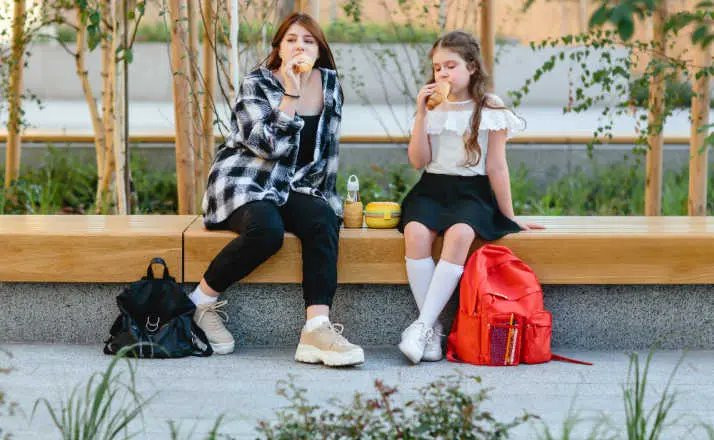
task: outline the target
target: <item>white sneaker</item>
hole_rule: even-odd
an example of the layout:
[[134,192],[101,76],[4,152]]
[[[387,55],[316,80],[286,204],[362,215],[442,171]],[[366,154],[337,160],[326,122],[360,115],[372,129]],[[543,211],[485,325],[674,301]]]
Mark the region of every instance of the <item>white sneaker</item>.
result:
[[422,359],[423,361],[427,361],[434,362],[439,361],[443,359],[442,344],[442,337],[446,335],[443,334],[443,327],[441,323],[437,321],[437,323],[432,327],[433,333],[431,337],[427,341]]
[[233,336],[226,328],[223,321],[227,321],[228,316],[222,309],[227,303],[227,301],[219,301],[219,302],[197,305],[193,320],[204,332],[215,354],[228,354],[234,351],[235,342]]
[[425,324],[417,320],[403,331],[399,348],[402,353],[414,364],[418,363],[422,360],[427,343],[433,336],[433,328],[426,328]]

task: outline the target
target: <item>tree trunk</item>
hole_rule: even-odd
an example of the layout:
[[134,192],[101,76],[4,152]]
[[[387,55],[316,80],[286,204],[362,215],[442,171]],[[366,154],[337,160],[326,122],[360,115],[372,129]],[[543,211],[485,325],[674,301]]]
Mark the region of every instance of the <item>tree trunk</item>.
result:
[[[704,128],[709,124],[710,112],[710,98],[711,94],[710,83],[710,77],[702,74],[699,78],[695,78],[693,86],[694,95],[692,99],[691,112],[692,121],[690,143],[690,162],[689,181],[688,216],[707,216],[707,211],[708,147],[705,143],[708,129]],[[698,69],[704,69],[712,64],[711,45],[707,47],[696,46],[695,63]]]
[[195,212],[195,187],[193,179],[194,161],[191,134],[191,105],[189,97],[189,85],[190,68],[187,47],[186,12],[186,0],[169,0],[169,7],[171,22],[171,59],[175,122],[176,126],[176,160],[177,188],[179,207],[179,214],[190,214]]
[[76,50],[75,61],[77,73],[80,79],[85,99],[89,108],[94,134],[97,170],[97,175],[102,177],[103,173],[105,148],[104,129],[92,88],[88,78],[88,73],[85,64],[85,60],[87,48],[86,44],[87,30],[87,24],[82,22],[81,15],[81,10],[77,7],[76,12],[78,27],[76,42],[77,46]]
[[439,27],[442,34],[445,31],[447,23],[447,6],[448,8],[447,0],[440,0],[439,3]]
[[[193,177],[195,192],[194,203],[198,203],[202,196],[205,183],[205,179],[203,175],[203,167],[205,146],[207,135],[203,129],[203,125],[201,91],[205,92],[201,78],[198,47],[199,30],[198,23],[201,18],[199,0],[187,0],[187,17],[190,69],[190,88],[192,143],[194,157],[193,168]],[[192,212],[199,212],[199,206],[192,207]]]
[[204,4],[204,27],[205,33],[203,43],[203,72],[204,84],[202,124],[205,136],[204,149],[202,153],[203,161],[203,180],[201,185],[204,190],[210,166],[215,149],[215,141],[213,121],[215,116],[213,111],[216,89],[216,52],[213,50],[217,43],[214,41],[216,17],[216,4],[215,0],[203,0]]
[[288,16],[293,12],[296,11],[299,6],[298,4],[300,0],[277,0],[276,15],[276,23],[280,23]]
[[[101,66],[102,88],[102,117],[105,142],[104,163],[102,173],[99,177],[96,200],[96,206],[95,213],[100,214],[105,212],[109,203],[113,198],[109,197],[108,190],[114,174],[115,168],[113,144],[115,119],[114,118],[114,86],[115,68],[116,64],[112,46],[107,39],[103,39],[101,45]],[[107,22],[111,23],[115,22],[112,15],[110,0],[102,0],[102,14],[108,18]],[[112,29],[106,29],[107,32],[112,32]]]
[[488,86],[488,91],[493,92],[495,85],[494,71],[495,65],[494,56],[495,58],[495,41],[494,18],[494,9],[495,5],[493,0],[482,0],[481,3],[481,51],[485,67],[490,80]]
[[15,0],[14,4],[13,17],[9,86],[8,123],[8,137],[6,150],[5,173],[5,188],[9,187],[13,181],[18,180],[21,158],[21,133],[23,70],[24,64],[23,58],[25,46],[25,34],[24,30],[26,17],[26,5],[25,0]]
[[239,29],[240,5],[238,0],[232,0],[232,5],[230,13],[230,21],[231,25],[230,30],[231,38],[231,42],[228,48],[231,55],[230,69],[231,79],[231,103],[235,102],[235,98],[239,87],[240,76],[239,63],[240,65],[238,43]]
[[[649,104],[648,127],[650,133],[648,137],[649,149],[646,158],[645,215],[650,216],[657,216],[661,214],[662,172],[664,110],[664,102],[663,97],[665,92],[663,74],[658,74],[652,78],[649,89]],[[665,31],[664,27],[667,15],[667,9],[666,0],[660,0],[654,15],[654,42],[655,58],[664,60],[666,50],[665,39]]]
[[118,215],[128,215],[130,211],[127,172],[127,160],[128,122],[126,93],[127,89],[127,69],[125,55],[122,49],[127,47],[127,0],[115,0],[112,4],[114,21],[113,46],[113,51],[115,55],[121,52],[121,57],[115,68],[115,84],[114,107],[115,114],[114,137],[114,152],[116,168],[115,179],[116,183]]

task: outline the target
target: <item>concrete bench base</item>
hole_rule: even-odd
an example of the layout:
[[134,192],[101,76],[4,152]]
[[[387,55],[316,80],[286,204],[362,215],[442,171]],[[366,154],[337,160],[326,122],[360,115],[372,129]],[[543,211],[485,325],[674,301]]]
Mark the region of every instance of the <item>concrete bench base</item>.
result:
[[[545,285],[545,305],[554,315],[553,346],[557,348],[599,350],[648,348],[658,342],[661,349],[714,349],[714,285]],[[111,324],[118,313],[114,298],[123,289],[124,284],[30,283],[5,283],[0,283],[0,342],[29,342],[98,343],[106,339]],[[296,346],[304,316],[301,287],[296,284],[238,284],[230,288],[224,298],[228,300],[229,328],[237,338],[239,346]],[[416,316],[417,312],[409,288],[404,285],[377,285],[353,284],[339,286],[334,305],[333,320],[344,324],[347,337],[354,342],[366,345],[389,345],[398,343],[400,333]],[[450,325],[457,308],[456,294],[444,313],[445,324]]]

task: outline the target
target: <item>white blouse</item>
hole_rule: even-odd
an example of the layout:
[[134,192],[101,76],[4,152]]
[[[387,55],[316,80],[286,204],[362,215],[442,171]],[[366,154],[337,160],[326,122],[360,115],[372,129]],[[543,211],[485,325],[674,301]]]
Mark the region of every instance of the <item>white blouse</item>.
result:
[[[430,139],[432,156],[431,162],[426,166],[426,171],[430,173],[467,176],[486,175],[486,160],[488,148],[488,132],[506,129],[508,140],[516,133],[525,130],[525,120],[510,110],[482,108],[478,139],[482,154],[479,162],[474,166],[468,167],[464,165],[467,157],[464,142],[464,135],[470,132],[470,122],[474,107],[474,103],[471,99],[466,101],[452,102],[445,101],[433,110],[427,113],[426,129]],[[495,106],[503,106],[503,101],[491,94],[491,99]]]

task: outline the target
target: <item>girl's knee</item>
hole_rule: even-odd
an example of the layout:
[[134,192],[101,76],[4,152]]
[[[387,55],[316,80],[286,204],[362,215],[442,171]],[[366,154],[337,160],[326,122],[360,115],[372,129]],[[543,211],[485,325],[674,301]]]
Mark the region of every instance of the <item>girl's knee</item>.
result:
[[284,234],[285,232],[283,227],[275,226],[267,226],[265,227],[255,228],[246,232],[245,237],[267,255],[273,255],[283,246]]
[[436,236],[436,232],[417,222],[410,222],[405,226],[404,230],[406,254],[407,258],[423,258],[431,255],[432,245]]
[[462,223],[454,225],[447,229],[444,235],[445,240],[454,242],[459,243],[467,244],[470,246],[471,242],[476,238],[476,233],[470,225]]
[[424,225],[420,223],[416,222],[410,222],[405,226],[404,231],[405,238],[408,242],[412,240],[421,242],[424,241],[433,241],[436,233],[428,228]]

